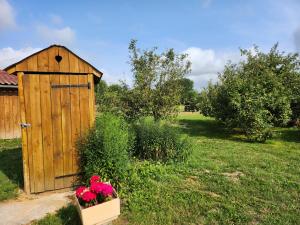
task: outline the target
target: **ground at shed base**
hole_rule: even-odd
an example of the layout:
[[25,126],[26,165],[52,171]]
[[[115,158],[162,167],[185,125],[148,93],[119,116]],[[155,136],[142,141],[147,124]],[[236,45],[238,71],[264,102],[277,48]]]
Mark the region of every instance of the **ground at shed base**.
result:
[[13,225],[28,224],[32,221],[40,219],[44,217],[49,213],[53,213],[70,203],[71,201],[72,192],[65,192],[63,193],[54,193],[38,195],[31,196],[28,198],[24,198],[2,202],[0,204],[0,225]]

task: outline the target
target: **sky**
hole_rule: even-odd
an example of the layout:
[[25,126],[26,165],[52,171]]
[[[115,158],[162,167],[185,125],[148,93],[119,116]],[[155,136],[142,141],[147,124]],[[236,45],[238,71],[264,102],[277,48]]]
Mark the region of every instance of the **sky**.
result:
[[138,48],[149,49],[156,46],[160,52],[173,47],[177,53],[187,53],[192,64],[192,72],[187,76],[195,82],[195,88],[199,90],[207,85],[208,80],[216,81],[218,72],[222,71],[227,61],[238,62],[241,58],[239,48],[251,49],[255,43],[263,51],[268,51],[275,43],[279,42],[279,49],[286,52],[300,52],[300,0],[185,0],[154,0],[150,1],[134,0],[113,0],[109,1],[99,0],[87,0],[83,1],[67,0],[36,1],[32,0],[0,0],[0,68],[3,68],[31,54],[52,44],[62,44],[89,62],[104,73],[103,79],[109,83],[116,83],[121,80],[132,83],[132,75],[129,60],[128,45],[131,39],[138,39]]

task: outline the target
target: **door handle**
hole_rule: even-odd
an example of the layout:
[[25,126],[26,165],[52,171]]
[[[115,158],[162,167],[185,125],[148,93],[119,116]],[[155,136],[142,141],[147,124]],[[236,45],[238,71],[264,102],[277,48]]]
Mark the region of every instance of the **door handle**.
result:
[[21,128],[26,128],[31,126],[31,124],[27,123],[22,123],[20,124]]

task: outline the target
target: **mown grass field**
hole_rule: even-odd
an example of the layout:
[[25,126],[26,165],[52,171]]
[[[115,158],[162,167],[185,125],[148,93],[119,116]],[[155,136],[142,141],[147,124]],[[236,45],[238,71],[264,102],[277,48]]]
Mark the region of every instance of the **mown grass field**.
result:
[[21,146],[21,142],[17,138],[13,140],[0,140],[0,201],[13,198],[17,196],[19,188],[23,186],[22,161]]
[[[183,164],[175,164],[163,165],[158,163],[142,162],[133,162],[132,167],[133,174],[130,179],[130,185],[124,187],[121,194],[123,202],[122,215],[114,224],[143,224],[151,225],[186,224],[300,224],[300,131],[294,128],[284,129],[276,129],[274,137],[270,140],[263,144],[246,142],[241,134],[228,134],[215,120],[195,114],[181,114],[178,119],[178,128],[194,139],[195,147],[189,161]],[[20,157],[15,151],[20,151],[18,142],[9,142],[2,146],[0,156],[1,161],[0,172],[0,197],[5,193],[11,193],[9,197],[15,197],[15,187],[22,181],[18,178],[13,178],[9,170],[14,171],[14,167],[10,167],[7,160]],[[50,215],[35,224],[78,224],[78,215],[72,205],[61,210],[55,215]]]

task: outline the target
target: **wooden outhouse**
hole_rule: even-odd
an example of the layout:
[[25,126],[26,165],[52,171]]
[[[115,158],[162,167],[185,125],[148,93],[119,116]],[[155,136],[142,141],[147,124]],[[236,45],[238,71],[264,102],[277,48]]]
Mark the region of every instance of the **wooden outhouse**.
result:
[[66,188],[71,187],[76,179],[79,172],[78,161],[78,154],[76,148],[76,143],[79,137],[85,134],[90,127],[93,126],[95,115],[95,107],[94,84],[101,79],[102,73],[90,64],[72,52],[64,46],[52,45],[6,68],[5,71],[12,75],[17,75],[18,79],[18,91],[20,107],[20,117],[22,137],[22,146],[24,177],[24,188],[26,193],[35,193]]
[[0,70],[0,139],[6,139],[19,138],[21,135],[19,109],[18,93],[17,78],[15,75],[11,76],[5,71]]

